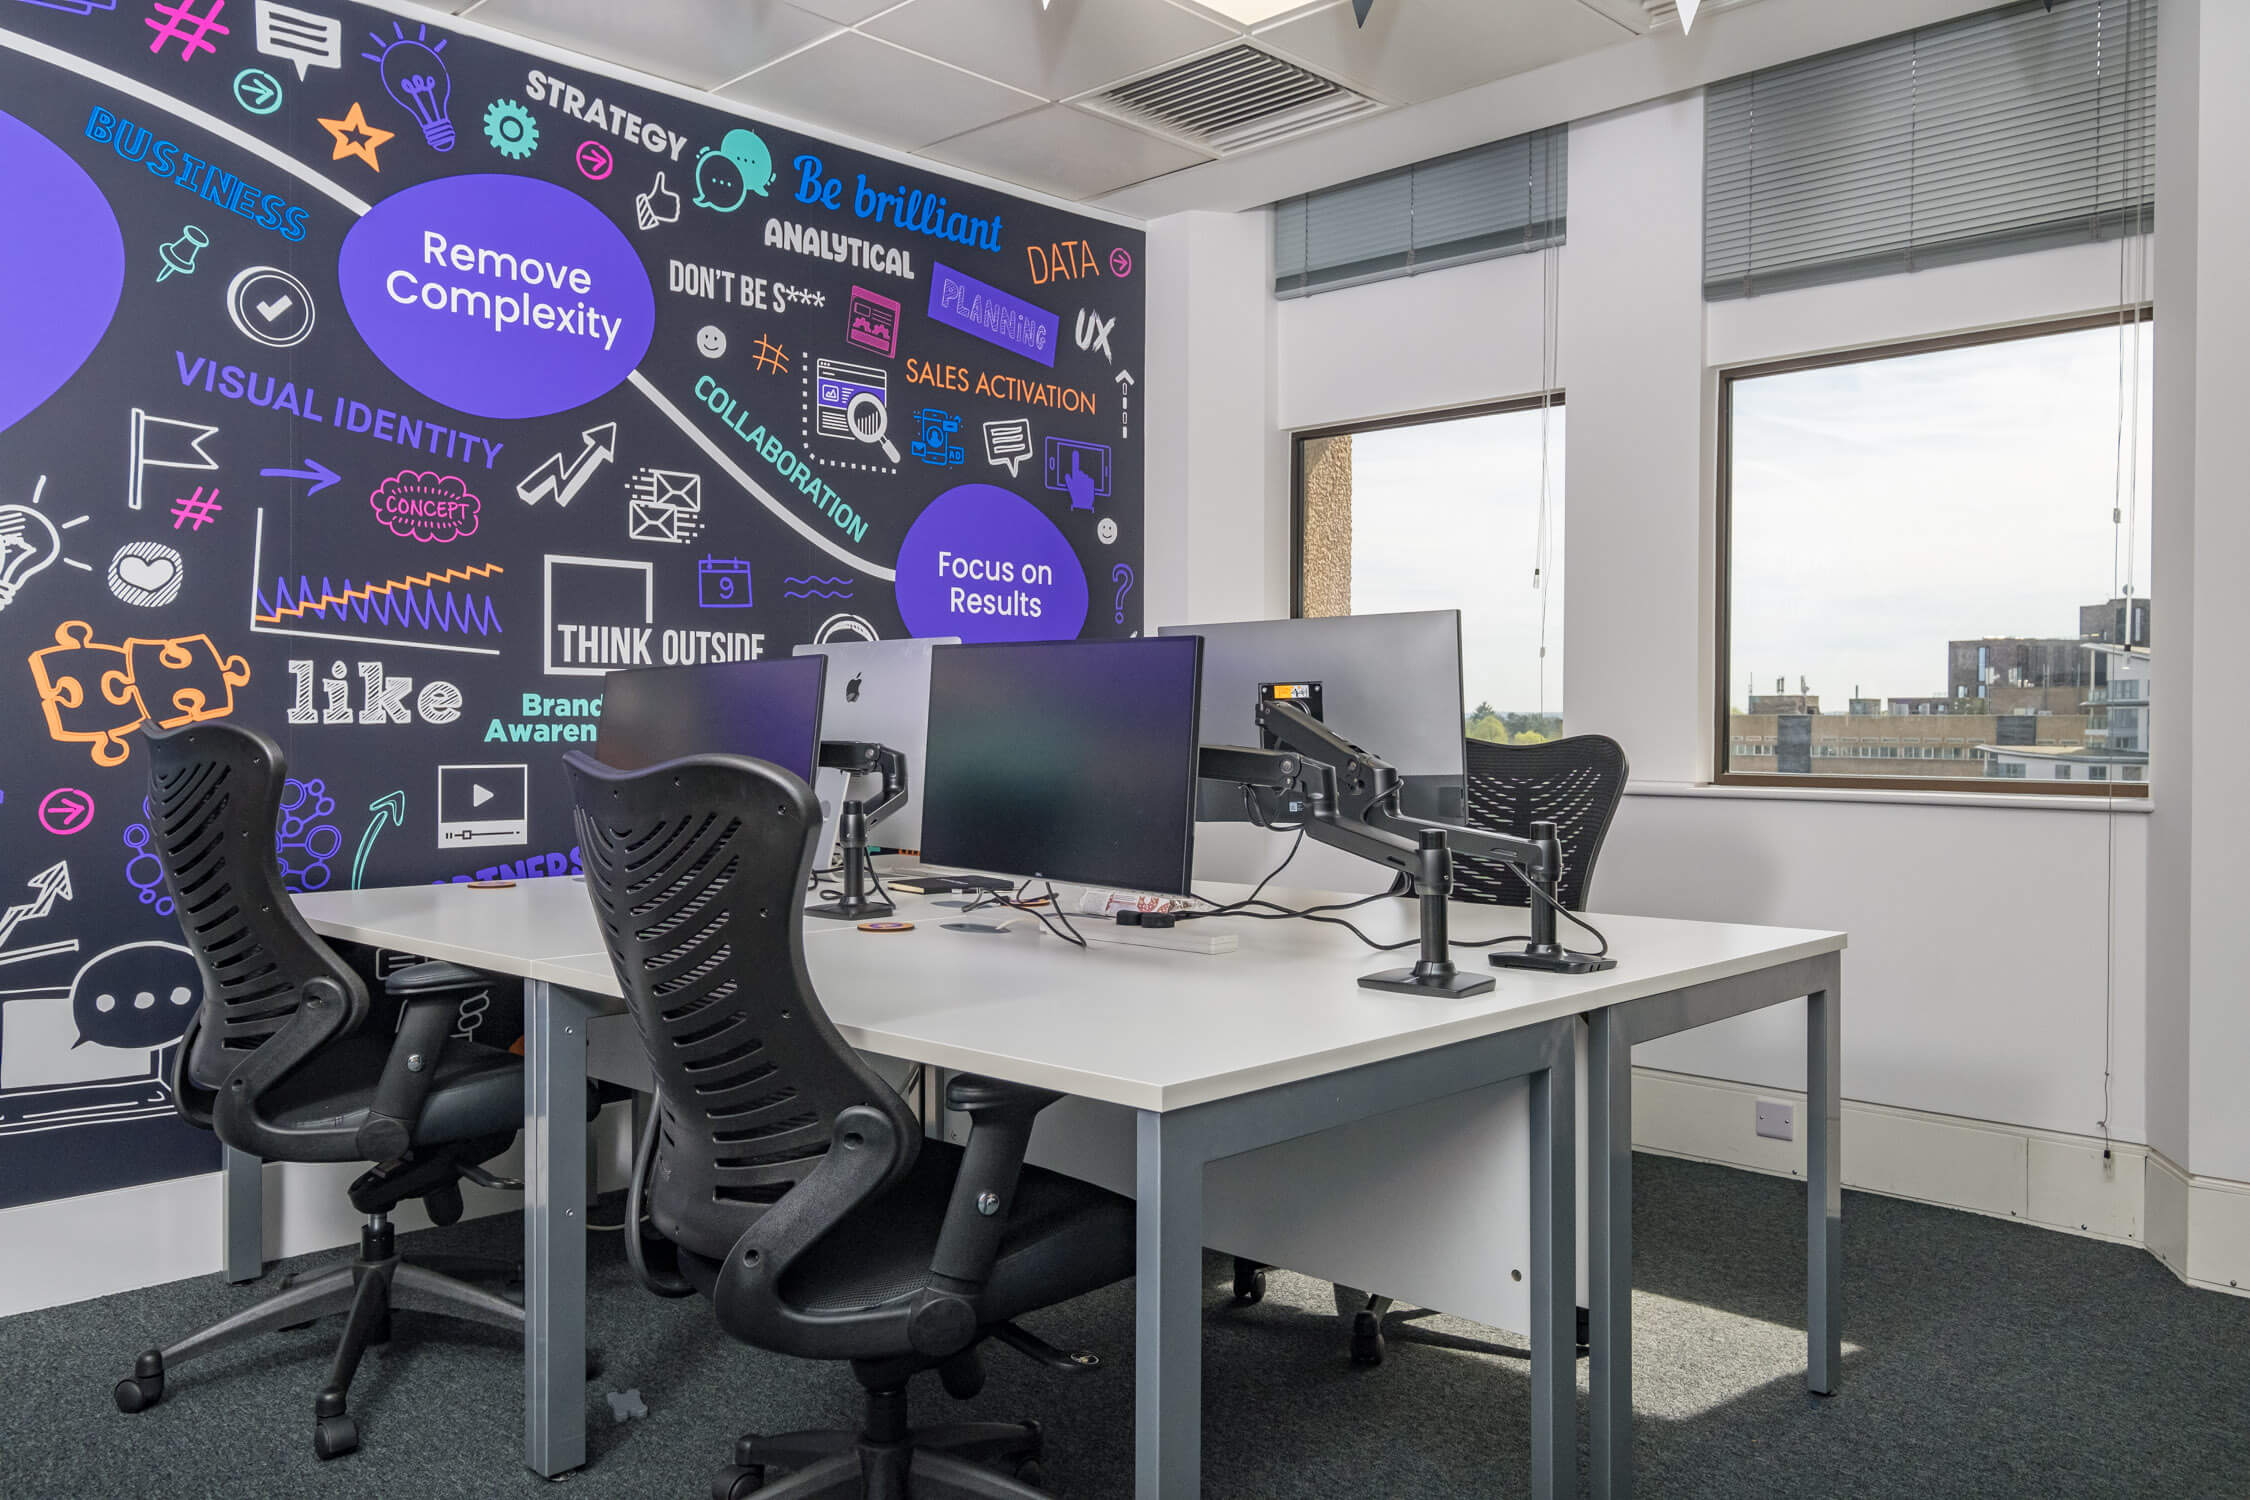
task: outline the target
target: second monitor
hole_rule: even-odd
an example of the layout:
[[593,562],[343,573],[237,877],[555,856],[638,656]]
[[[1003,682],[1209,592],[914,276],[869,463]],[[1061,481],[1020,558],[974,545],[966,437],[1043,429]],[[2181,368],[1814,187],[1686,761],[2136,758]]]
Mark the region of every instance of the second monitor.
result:
[[922,855],[931,864],[1172,894],[1189,893],[1199,730],[1201,639],[1182,637],[964,645],[939,648],[932,656]]

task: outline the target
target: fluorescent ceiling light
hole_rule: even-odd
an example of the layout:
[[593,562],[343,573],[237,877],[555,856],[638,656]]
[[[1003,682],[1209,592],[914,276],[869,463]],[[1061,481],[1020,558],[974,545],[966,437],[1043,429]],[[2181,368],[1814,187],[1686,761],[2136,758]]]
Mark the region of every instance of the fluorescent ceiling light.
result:
[[1676,7],[1680,18],[1683,34],[1690,32],[1697,16],[1702,0],[1676,0]]
[[1204,8],[1218,13],[1239,24],[1248,25],[1258,24],[1285,12],[1302,8],[1307,0],[1195,0]]

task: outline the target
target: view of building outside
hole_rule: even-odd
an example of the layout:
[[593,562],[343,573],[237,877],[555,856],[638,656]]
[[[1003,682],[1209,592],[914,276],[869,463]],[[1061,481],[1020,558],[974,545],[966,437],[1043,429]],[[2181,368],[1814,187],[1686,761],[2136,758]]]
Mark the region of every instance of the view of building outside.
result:
[[1737,379],[1732,384],[1727,771],[1740,773],[2143,783],[2147,779],[2150,621],[2149,382],[2154,328],[2146,321]]
[[1299,440],[1302,612],[1309,617],[1458,607],[1462,615],[1465,732],[1473,738],[1531,744],[1563,732],[1563,406],[1459,417]]

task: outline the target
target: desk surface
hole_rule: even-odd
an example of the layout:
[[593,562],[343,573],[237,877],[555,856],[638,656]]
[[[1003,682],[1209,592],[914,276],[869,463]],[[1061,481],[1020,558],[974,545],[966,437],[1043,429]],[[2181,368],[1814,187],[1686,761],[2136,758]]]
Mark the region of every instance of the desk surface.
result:
[[[1846,946],[1844,933],[1613,915],[1589,915],[1609,937],[1617,968],[1581,977],[1493,969],[1494,990],[1464,998],[1402,995],[1360,988],[1359,975],[1411,961],[1411,952],[1376,954],[1339,927],[1306,922],[1211,918],[1197,929],[1235,932],[1237,951],[1214,955],[1105,944],[1082,950],[1045,934],[1029,916],[1003,936],[945,931],[959,912],[900,892],[898,918],[919,924],[911,933],[868,934],[847,923],[807,920],[806,965],[839,1032],[856,1047],[943,1067],[985,1073],[1136,1109],[1173,1110],[1834,951]],[[300,895],[299,908],[321,934],[550,982],[615,1001],[621,996],[581,879],[552,877],[485,891],[453,884]],[[1524,931],[1522,910],[1454,903],[1451,936],[1469,941]],[[1386,943],[1415,936],[1414,905],[1382,900],[1349,914],[1368,935]],[[1338,897],[1282,890],[1268,896],[1298,907]],[[1484,969],[1483,950],[1456,949],[1462,968]],[[1223,901],[1247,894],[1247,888],[1212,885],[1206,894]]]

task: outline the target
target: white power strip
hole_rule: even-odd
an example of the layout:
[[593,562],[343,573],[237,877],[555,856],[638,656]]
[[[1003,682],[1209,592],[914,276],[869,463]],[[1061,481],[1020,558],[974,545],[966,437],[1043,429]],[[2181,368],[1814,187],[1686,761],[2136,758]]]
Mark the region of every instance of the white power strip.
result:
[[1240,944],[1235,933],[1204,931],[1205,924],[1199,921],[1167,928],[1151,928],[1118,924],[1113,921],[1092,921],[1081,917],[1073,922],[1074,928],[1090,943],[1107,943],[1214,955],[1234,952]]

